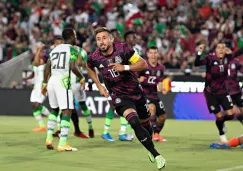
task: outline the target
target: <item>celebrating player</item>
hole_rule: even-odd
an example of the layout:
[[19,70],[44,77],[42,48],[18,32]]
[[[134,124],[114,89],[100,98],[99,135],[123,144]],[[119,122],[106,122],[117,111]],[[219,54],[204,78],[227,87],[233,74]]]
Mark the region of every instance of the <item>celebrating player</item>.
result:
[[[76,33],[73,29],[67,28],[62,32],[62,36],[64,40],[64,44],[57,45],[51,52],[50,57],[47,62],[44,74],[44,82],[46,85],[48,81],[48,85],[47,87],[50,105],[53,110],[53,112],[49,115],[48,120],[48,129],[46,141],[46,145],[47,149],[54,149],[53,142],[53,132],[55,128],[57,118],[59,110],[59,107],[62,111],[61,126],[60,138],[59,143],[57,150],[60,151],[77,151],[77,149],[72,147],[67,144],[67,139],[70,127],[70,118],[73,108],[74,110],[73,99],[73,94],[71,88],[71,71],[78,77],[82,79],[83,77],[81,73],[77,70],[75,62],[77,61],[78,57],[78,53],[77,49],[72,46],[76,44]],[[46,86],[43,88],[43,92],[45,95]],[[48,78],[51,74],[49,81]]]
[[[146,101],[145,95],[135,75],[130,71],[138,72],[147,69],[146,63],[140,56],[135,53],[133,49],[125,43],[113,43],[114,40],[111,34],[110,30],[104,27],[98,27],[94,32],[98,49],[94,52],[89,55],[88,62],[88,73],[98,88],[100,92],[100,94],[106,97],[111,96],[113,104],[118,114],[125,117],[134,130],[137,138],[149,152],[149,159],[153,162],[157,162],[157,168],[160,170],[164,168],[166,164],[165,160],[156,150],[151,138],[153,131],[152,127],[149,120],[150,115],[148,105]],[[95,66],[103,76],[105,85],[107,89],[100,84],[97,74],[94,70]]]
[[45,99],[46,98],[41,92],[42,85],[44,73],[44,65],[43,65],[36,67],[35,65],[33,68],[32,74],[28,77],[24,79],[26,81],[30,79],[34,78],[34,87],[31,93],[30,101],[31,101],[33,112],[33,114],[35,118],[38,122],[38,127],[33,129],[32,131],[37,132],[47,131],[46,130],[46,128],[44,122],[42,118],[42,114],[46,116],[49,115],[50,112],[49,111],[45,106],[41,105]]
[[[112,97],[108,97],[109,105],[110,103],[110,108],[106,114],[104,130],[101,136],[102,138],[107,140],[110,141],[114,141],[114,140],[110,134],[109,135],[109,131],[111,124],[111,123],[114,117],[114,110],[115,110],[112,103],[111,98]],[[121,125],[119,133],[119,140],[122,141],[131,141],[133,140],[133,136],[131,126],[127,123],[126,119],[122,116],[120,116],[120,123]],[[113,29],[112,28],[111,33],[114,38],[114,42],[122,42],[122,39],[118,30],[117,29]],[[127,135],[126,133],[126,129],[128,128],[129,133]]]
[[[224,122],[228,120],[232,120],[234,118],[233,107],[232,99],[228,93],[225,82],[225,78],[227,77],[228,73],[228,66],[231,61],[232,61],[235,54],[226,54],[226,47],[225,43],[221,42],[219,42],[216,47],[215,53],[210,53],[205,57],[201,60],[200,58],[205,49],[205,45],[203,44],[199,45],[199,49],[195,62],[195,66],[207,65],[206,66],[206,71],[205,88],[204,92],[207,103],[208,108],[210,112],[210,113],[214,113],[216,117],[216,125],[219,131],[220,139],[223,142],[227,142],[227,139],[223,130],[224,124]],[[226,113],[223,117],[220,107],[221,105]]]
[[146,61],[148,65],[148,69],[147,70],[140,73],[140,77],[139,80],[141,83],[146,95],[148,99],[149,108],[151,113],[150,120],[152,124],[154,132],[153,139],[155,141],[163,142],[167,140],[165,139],[159,135],[164,126],[164,125],[166,118],[165,109],[163,103],[158,97],[157,91],[161,92],[163,88],[163,82],[162,84],[163,78],[162,78],[164,71],[164,66],[158,64],[158,55],[159,57],[158,48],[153,46],[149,47],[147,53],[148,61]]

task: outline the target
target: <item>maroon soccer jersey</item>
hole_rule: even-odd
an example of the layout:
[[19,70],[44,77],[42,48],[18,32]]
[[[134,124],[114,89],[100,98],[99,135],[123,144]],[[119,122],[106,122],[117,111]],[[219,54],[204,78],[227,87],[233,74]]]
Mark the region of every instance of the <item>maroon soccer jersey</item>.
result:
[[164,66],[158,63],[156,67],[151,66],[148,61],[146,61],[148,65],[148,69],[147,70],[140,73],[140,76],[144,76],[145,78],[143,82],[141,83],[142,85],[142,87],[146,95],[149,99],[157,100],[158,99],[157,92],[157,84],[163,80]]
[[231,60],[232,62],[234,54],[230,55],[226,55],[224,59],[219,59],[216,55],[215,53],[209,53],[207,56],[202,59],[201,60],[199,55],[198,55],[195,61],[195,66],[207,65],[206,66],[206,73],[205,86],[205,90],[213,94],[218,95],[229,93],[227,91],[226,84],[225,84],[228,73],[228,66]]
[[114,71],[112,67],[108,67],[108,64],[113,63],[118,63],[124,65],[128,65],[130,64],[129,60],[133,55],[135,51],[129,46],[125,43],[114,43],[113,46],[114,46],[114,50],[112,54],[108,56],[106,56],[102,55],[100,50],[98,49],[94,52],[89,55],[87,63],[90,68],[94,68],[96,67],[102,75],[104,80],[104,82],[113,100],[118,97],[132,99],[136,100],[141,98],[141,97],[144,93],[142,90],[137,78],[133,72],[127,71],[120,72]]
[[230,95],[232,95],[236,94],[241,93],[241,89],[239,85],[239,78],[237,76],[238,71],[243,72],[243,67],[240,63],[239,59],[234,59],[230,62],[228,70],[228,76],[226,82],[226,86]]

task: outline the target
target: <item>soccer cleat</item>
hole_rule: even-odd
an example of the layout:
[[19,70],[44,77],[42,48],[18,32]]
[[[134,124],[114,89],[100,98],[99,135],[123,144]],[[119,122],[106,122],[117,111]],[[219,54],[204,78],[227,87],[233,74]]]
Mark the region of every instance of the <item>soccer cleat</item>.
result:
[[61,133],[59,130],[57,131],[53,134],[53,137],[55,137],[59,138],[60,137],[60,133]]
[[134,137],[133,134],[134,133],[128,133],[127,135],[127,139],[128,141],[132,141]]
[[158,170],[161,170],[165,168],[166,166],[166,160],[160,155],[156,157],[155,158],[155,162],[156,160]]
[[69,145],[64,145],[66,146],[58,146],[57,151],[61,152],[68,151],[78,151],[78,149],[76,148],[74,148]]
[[231,148],[228,144],[224,143],[212,143],[211,145],[210,143],[210,148],[213,149],[227,149]]
[[90,138],[94,138],[94,130],[93,129],[89,129],[89,136]]
[[85,139],[90,138],[87,136],[82,132],[79,133],[74,133],[74,136],[79,137]]
[[152,138],[153,141],[163,142],[168,141],[162,137],[157,133],[155,133]]
[[51,140],[47,140],[45,143],[47,149],[51,150],[54,149],[53,142]]
[[31,130],[34,132],[46,132],[46,127],[42,127],[38,126],[38,127]]
[[149,160],[153,163],[155,163],[155,159],[153,155],[149,152],[148,155]]
[[114,140],[109,133],[104,134],[103,132],[101,136],[104,140],[105,139],[108,141],[114,141]]
[[124,135],[119,135],[119,140],[122,141],[129,141],[127,138],[127,134],[122,134]]

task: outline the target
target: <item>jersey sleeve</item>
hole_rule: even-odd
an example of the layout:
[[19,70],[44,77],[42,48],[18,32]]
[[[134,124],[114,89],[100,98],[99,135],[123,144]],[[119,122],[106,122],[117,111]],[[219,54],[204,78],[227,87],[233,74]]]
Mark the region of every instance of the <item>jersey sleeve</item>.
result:
[[209,55],[206,56],[201,59],[202,55],[197,55],[194,63],[195,66],[199,66],[206,65],[208,63],[209,59]]
[[93,56],[92,58],[92,53],[90,53],[87,60],[87,64],[89,68],[94,68],[95,66],[93,64],[93,58],[92,60]]
[[46,61],[50,59],[50,56],[47,54],[43,55],[41,58],[45,64],[46,63],[48,62]]
[[87,53],[84,49],[80,48],[79,50],[79,54],[81,58],[85,65],[87,63],[88,57]]
[[127,44],[126,43],[124,47],[125,53],[125,57],[126,59],[129,63],[134,64],[139,60],[140,56],[135,50],[134,52],[134,49]]
[[70,61],[76,61],[78,58],[78,53],[77,49],[72,46],[70,46]]

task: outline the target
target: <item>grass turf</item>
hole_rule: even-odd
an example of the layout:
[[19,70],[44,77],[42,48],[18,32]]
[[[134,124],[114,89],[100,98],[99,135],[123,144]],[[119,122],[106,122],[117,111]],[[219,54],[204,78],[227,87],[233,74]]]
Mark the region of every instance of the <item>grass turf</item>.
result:
[[[156,171],[156,164],[150,163],[147,157],[147,152],[136,139],[132,142],[122,142],[118,141],[119,120],[114,118],[111,128],[111,135],[117,140],[114,142],[108,142],[100,138],[103,129],[104,119],[93,119],[93,123],[95,132],[95,138],[85,140],[73,136],[73,127],[70,133],[69,140],[69,144],[79,149],[79,152],[64,152],[60,153],[55,150],[47,150],[44,145],[46,133],[34,133],[30,130],[37,125],[33,117],[18,117],[0,116],[0,143],[1,147],[0,158],[0,171],[11,171],[15,170],[22,171],[50,171],[54,170],[63,171],[137,171]],[[215,171],[219,169],[228,168],[242,165],[242,149],[238,148],[227,150],[215,150],[209,149],[209,144],[219,140],[217,129],[213,121],[185,121],[167,120],[165,127],[163,131],[163,136],[169,141],[162,143],[155,143],[157,148],[167,160],[167,166],[165,171]],[[237,122],[227,122],[228,131],[227,136],[230,138],[241,134],[243,127]],[[82,117],[80,123],[82,130],[87,133],[87,125]],[[54,143],[56,147],[59,139],[54,139]]]

